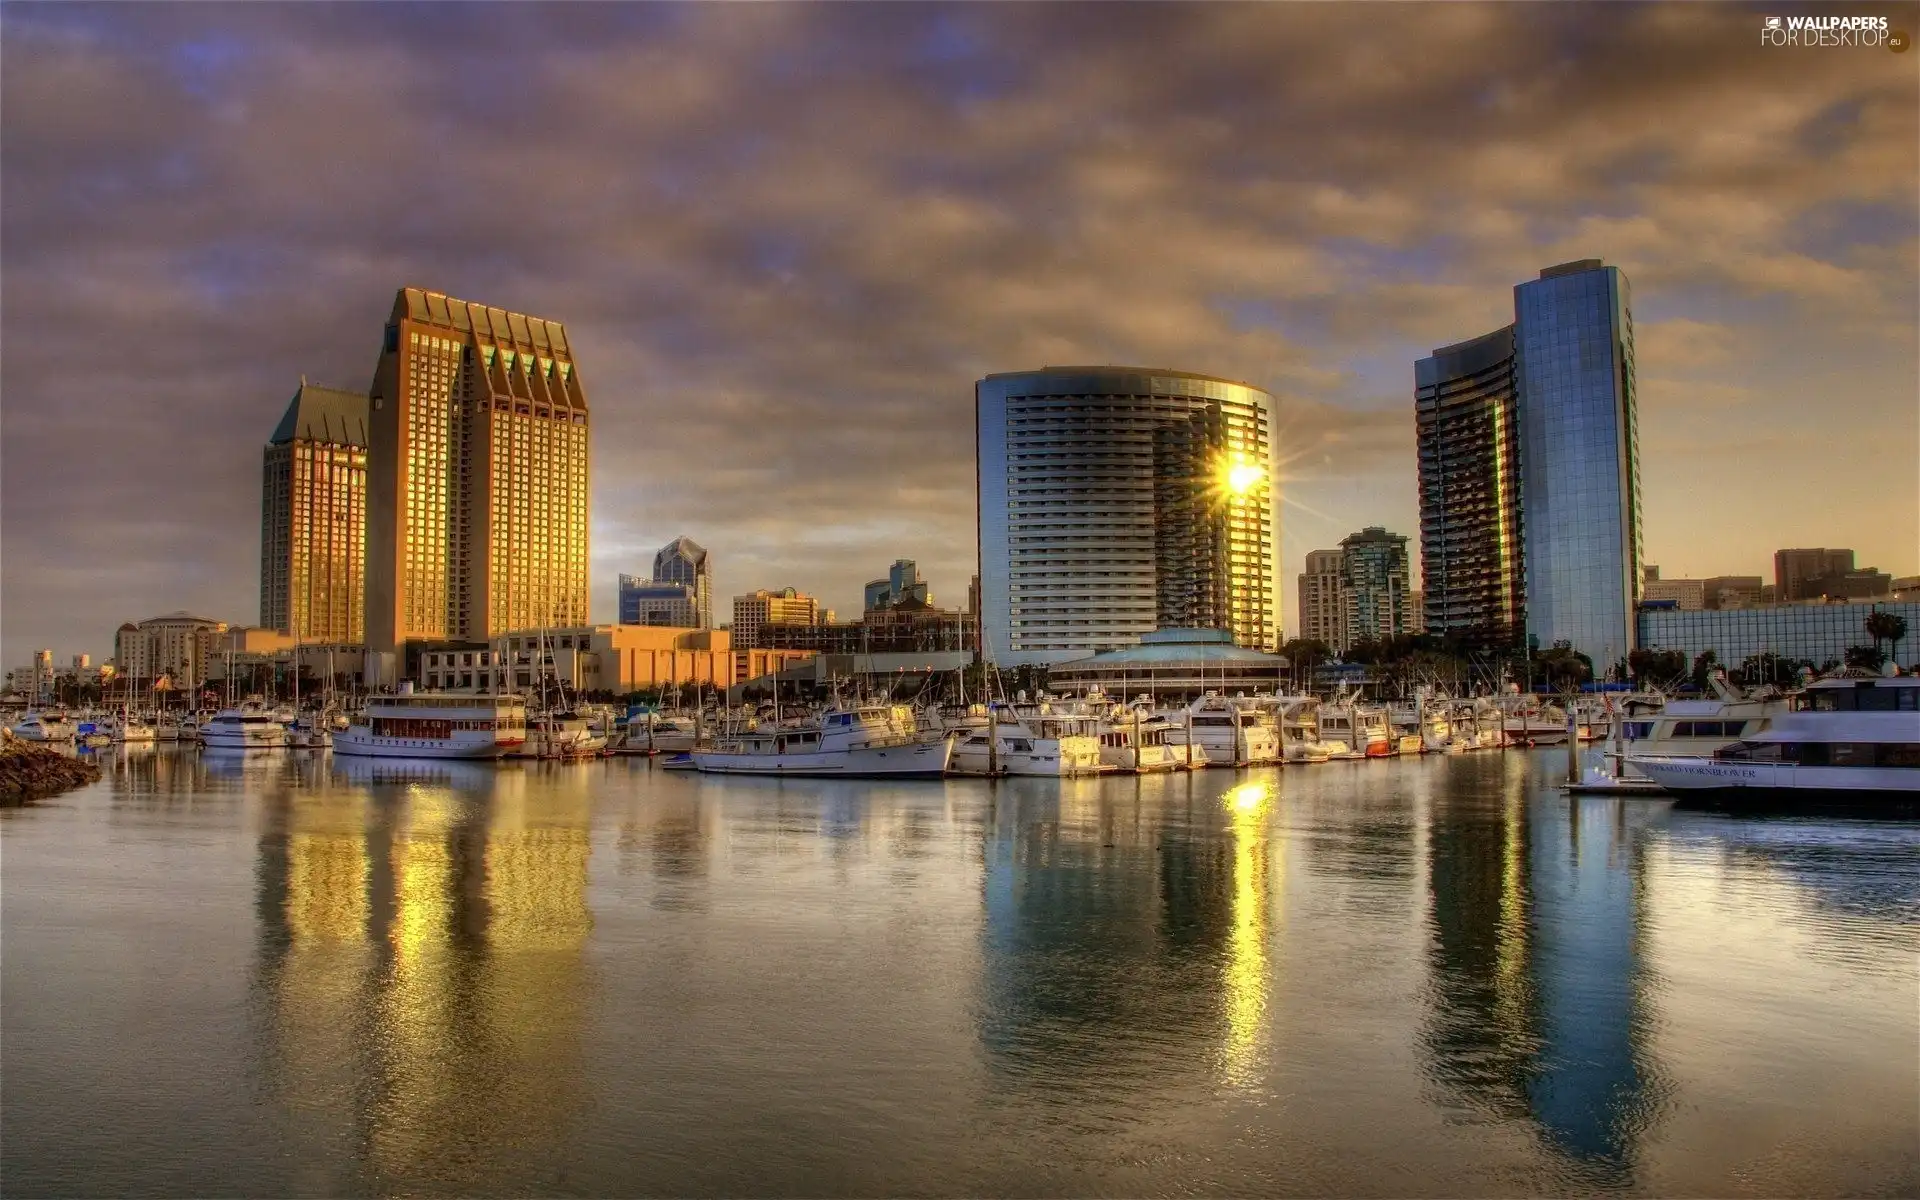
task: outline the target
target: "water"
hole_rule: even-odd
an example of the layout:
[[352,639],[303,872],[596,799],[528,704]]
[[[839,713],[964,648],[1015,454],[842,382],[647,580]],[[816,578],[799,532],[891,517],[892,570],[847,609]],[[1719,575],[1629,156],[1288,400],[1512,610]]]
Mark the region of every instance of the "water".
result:
[[0,812],[1,1170],[9,1194],[1119,1195],[1916,1194],[1920,1179],[1920,827],[1866,822],[1734,819],[1553,792],[1565,754],[1545,751],[1147,779],[922,783],[732,780],[665,773],[636,760],[495,769],[287,758],[217,759],[164,749],[112,757],[102,783],[36,807]]

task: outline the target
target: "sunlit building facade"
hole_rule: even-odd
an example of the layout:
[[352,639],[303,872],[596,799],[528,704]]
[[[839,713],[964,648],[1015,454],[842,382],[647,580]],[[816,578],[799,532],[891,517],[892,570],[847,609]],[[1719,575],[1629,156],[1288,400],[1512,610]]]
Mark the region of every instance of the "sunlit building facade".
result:
[[766,625],[786,625],[807,626],[832,622],[833,614],[829,609],[824,614],[815,598],[790,587],[778,590],[763,589],[733,598],[731,632],[733,645],[743,649],[761,647],[760,631]]
[[1416,363],[1415,405],[1421,516],[1424,619],[1427,632],[1485,646],[1515,647],[1524,640],[1524,576],[1519,448],[1513,329],[1508,326],[1477,338],[1440,349]]
[[312,641],[352,644],[364,641],[368,419],[369,405],[367,394],[311,385],[303,379],[264,451],[262,504],[260,621],[263,626]]
[[1295,636],[1305,640],[1318,641],[1335,650],[1345,649],[1345,605],[1343,593],[1343,554],[1340,549],[1310,551],[1305,558],[1305,570],[1298,578],[1299,600],[1299,627]]
[[1278,491],[1274,468],[1274,399],[1261,388],[1205,375],[1149,368],[1065,367],[987,376],[975,384],[982,651],[1000,665],[1058,662],[1137,643],[1158,628],[1218,628],[1242,646],[1272,651],[1278,645]]
[[1382,641],[1410,633],[1409,606],[1411,597],[1407,537],[1377,527],[1368,527],[1341,540],[1341,603],[1344,611],[1342,651],[1360,640]]
[[397,297],[374,379],[371,400],[368,515],[367,634],[371,648],[389,652],[408,640],[491,637],[506,630],[584,623],[588,619],[589,408],[562,324],[406,287]]

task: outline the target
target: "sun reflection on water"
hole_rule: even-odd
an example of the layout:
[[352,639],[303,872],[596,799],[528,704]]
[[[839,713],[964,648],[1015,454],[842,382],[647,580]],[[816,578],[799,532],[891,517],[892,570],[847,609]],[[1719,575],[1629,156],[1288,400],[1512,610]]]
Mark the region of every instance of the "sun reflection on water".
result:
[[1227,1031],[1222,1056],[1222,1076],[1232,1086],[1248,1086],[1259,1076],[1260,1042],[1267,1009],[1268,971],[1267,932],[1268,867],[1265,822],[1274,795],[1271,784],[1253,781],[1235,786],[1225,796],[1233,841],[1233,876],[1232,923],[1222,984]]

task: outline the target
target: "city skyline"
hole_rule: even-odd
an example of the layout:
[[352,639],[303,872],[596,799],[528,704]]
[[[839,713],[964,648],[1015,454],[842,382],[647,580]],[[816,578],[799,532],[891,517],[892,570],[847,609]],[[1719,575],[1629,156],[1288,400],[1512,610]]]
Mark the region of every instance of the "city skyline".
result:
[[[121,620],[180,609],[242,621],[258,606],[260,453],[290,377],[367,386],[370,336],[400,285],[424,286],[563,321],[594,379],[590,619],[611,618],[615,578],[682,530],[716,550],[718,596],[789,584],[851,611],[875,562],[915,557],[929,577],[966,580],[973,558],[972,380],[1077,361],[1141,363],[1239,378],[1275,394],[1285,501],[1278,592],[1289,636],[1299,628],[1291,580],[1308,552],[1361,527],[1418,528],[1410,363],[1511,317],[1511,287],[1550,263],[1597,256],[1633,279],[1646,560],[1675,578],[1767,573],[1775,549],[1839,544],[1898,576],[1916,570],[1914,186],[1919,174],[1914,58],[1864,50],[1762,48],[1753,10],[1719,7],[1618,8],[953,9],[683,8],[464,11],[16,7],[4,13],[5,427],[1,662],[23,663],[40,647],[105,656]],[[1250,80],[1224,92],[1193,85],[1225,69]]]

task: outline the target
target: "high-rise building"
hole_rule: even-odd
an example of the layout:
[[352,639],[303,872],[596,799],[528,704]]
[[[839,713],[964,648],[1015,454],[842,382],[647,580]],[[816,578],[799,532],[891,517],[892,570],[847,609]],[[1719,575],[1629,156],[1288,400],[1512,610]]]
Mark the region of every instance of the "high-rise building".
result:
[[1513,327],[1508,326],[1477,338],[1440,349],[1416,363],[1416,409],[1425,621],[1428,632],[1481,646],[1517,647],[1524,639],[1524,572]]
[[[759,649],[759,633],[762,626],[770,624],[789,625],[811,625],[820,623],[822,615],[817,600],[789,587],[776,591],[761,589],[751,594],[734,596],[731,645],[740,649]],[[830,622],[833,614],[829,610],[825,619]]]
[[228,628],[226,623],[180,611],[134,623],[122,624],[115,636],[115,661],[118,673],[141,685],[150,686],[165,677],[174,689],[191,692],[209,677],[212,661]]
[[310,641],[350,644],[364,641],[368,419],[369,402],[367,394],[311,385],[304,378],[264,449],[261,531],[260,625]]
[[1306,557],[1304,572],[1298,577],[1300,625],[1297,636],[1306,640],[1320,641],[1334,650],[1343,650],[1347,643],[1345,631],[1346,608],[1343,593],[1343,551],[1335,549],[1311,551]]
[[975,385],[982,650],[1000,665],[1057,662],[1135,643],[1157,628],[1200,627],[1227,630],[1238,644],[1271,651],[1278,645],[1278,490],[1274,472],[1274,400],[1267,392],[1243,383],[1188,372],[1130,367],[1062,367],[987,376]]
[[1375,526],[1351,535],[1341,541],[1341,574],[1345,645],[1338,647],[1343,650],[1362,640],[1381,641],[1409,633],[1410,568],[1407,550],[1408,538]]
[[396,297],[371,391],[368,481],[367,639],[372,650],[389,651],[418,638],[486,640],[506,630],[584,624],[588,619],[588,407],[563,325],[414,288],[403,288]]
[[684,535],[662,548],[655,556],[651,578],[621,574],[618,578],[618,618],[619,623],[705,629],[711,627],[711,591],[708,552]]
[[928,584],[920,578],[915,560],[898,559],[892,564],[886,578],[869,582],[865,587],[864,608],[869,612],[892,607],[903,600],[911,599],[925,605],[932,605],[932,599]]
[[1777,550],[1774,557],[1776,598],[1783,603],[1816,597],[1818,593],[1808,591],[1807,582],[1825,577],[1842,576],[1854,571],[1855,555],[1852,549],[1800,548]]
[[712,628],[711,577],[708,551],[684,535],[663,546],[655,555],[652,580],[657,584],[680,584],[691,592],[694,619],[690,628]]
[[1425,618],[1428,632],[1494,645],[1567,641],[1604,669],[1624,659],[1635,643],[1634,609],[1639,597],[1641,541],[1633,335],[1629,283],[1619,269],[1590,258],[1554,266],[1515,287],[1515,324],[1441,350],[1416,364],[1415,393],[1420,455]]
[[1552,267],[1515,287],[1515,351],[1521,450],[1526,623],[1528,638],[1544,646],[1563,641],[1588,654],[1601,672],[1624,660],[1636,643],[1635,618],[1642,552],[1633,331],[1629,283],[1620,269],[1589,258]]

